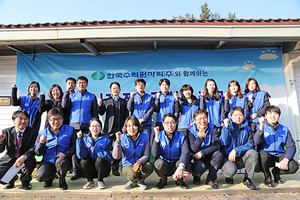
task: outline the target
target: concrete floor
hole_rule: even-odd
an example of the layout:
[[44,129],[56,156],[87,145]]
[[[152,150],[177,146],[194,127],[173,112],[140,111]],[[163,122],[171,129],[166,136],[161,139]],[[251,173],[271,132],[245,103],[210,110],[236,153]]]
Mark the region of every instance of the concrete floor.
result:
[[111,175],[104,179],[106,185],[106,189],[100,190],[97,187],[97,180],[94,178],[95,186],[87,191],[81,188],[87,182],[84,177],[74,181],[69,180],[72,174],[68,174],[66,179],[69,187],[69,189],[65,191],[59,190],[58,179],[55,179],[52,187],[48,188],[43,187],[44,184],[38,182],[34,179],[31,181],[32,189],[28,191],[21,189],[21,183],[19,179],[15,184],[15,188],[7,190],[3,190],[3,185],[0,186],[0,193],[4,196],[20,196],[51,197],[80,197],[91,198],[95,197],[100,198],[123,197],[181,197],[188,196],[190,197],[202,195],[238,194],[252,194],[282,192],[300,192],[300,170],[296,174],[290,175],[285,175],[281,176],[285,183],[279,185],[275,183],[275,187],[273,188],[266,187],[263,183],[264,177],[262,173],[255,173],[253,181],[257,188],[257,190],[249,190],[242,182],[244,175],[242,174],[236,174],[234,178],[234,184],[232,185],[225,183],[225,176],[219,173],[216,181],[219,185],[219,189],[213,189],[205,183],[207,172],[201,178],[201,185],[197,186],[192,184],[193,179],[191,175],[185,182],[190,186],[190,189],[182,189],[175,185],[174,181],[170,176],[168,179],[168,185],[164,188],[160,190],[155,188],[155,184],[160,180],[154,171],[146,180],[149,189],[145,191],[140,190],[139,187],[135,187],[129,190],[125,190],[123,187],[127,180],[122,174],[119,177]]

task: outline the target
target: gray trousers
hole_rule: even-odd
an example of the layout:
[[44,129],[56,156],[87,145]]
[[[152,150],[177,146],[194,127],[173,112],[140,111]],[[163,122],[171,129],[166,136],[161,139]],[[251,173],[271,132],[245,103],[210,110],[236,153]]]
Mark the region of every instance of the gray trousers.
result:
[[228,158],[229,157],[224,157],[223,164],[223,168],[222,166],[224,176],[228,178],[231,178],[236,174],[237,170],[238,169],[245,168],[246,173],[245,174],[245,178],[249,178],[252,179],[254,175],[255,169],[258,164],[258,153],[253,149],[249,149],[245,154],[240,156],[241,157],[236,157],[236,161],[234,162],[229,161]]

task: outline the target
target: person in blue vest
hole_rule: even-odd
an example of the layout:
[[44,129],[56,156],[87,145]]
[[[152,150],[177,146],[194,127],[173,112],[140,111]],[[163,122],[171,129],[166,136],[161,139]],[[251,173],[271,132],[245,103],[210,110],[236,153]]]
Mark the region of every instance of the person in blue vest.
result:
[[208,112],[208,122],[213,124],[217,126],[217,127],[221,127],[223,121],[226,117],[226,112],[229,112],[229,106],[225,106],[225,102],[224,97],[220,94],[216,83],[215,80],[211,79],[207,79],[205,83],[204,90],[201,91],[200,105],[200,109],[206,109]]
[[112,154],[114,159],[118,159],[122,158],[121,164],[122,170],[123,175],[129,180],[124,186],[125,189],[130,189],[138,185],[141,190],[145,190],[148,188],[145,181],[146,178],[152,174],[153,168],[152,164],[149,162],[150,156],[150,149],[149,136],[143,132],[143,128],[140,123],[138,119],[134,116],[129,116],[126,120],[121,132],[117,132]]
[[89,123],[89,129],[90,133],[84,138],[81,131],[77,132],[76,149],[76,156],[80,159],[81,167],[85,176],[87,177],[87,183],[83,187],[83,189],[89,189],[94,186],[94,182],[93,178],[97,177],[98,183],[98,189],[105,189],[105,184],[103,179],[108,176],[111,170],[111,166],[110,164],[113,160],[111,152],[112,152],[112,141],[106,137],[101,133],[102,128],[102,124],[99,119],[93,118]]
[[134,84],[137,91],[137,93],[131,92],[130,94],[130,98],[127,103],[127,108],[129,112],[133,116],[135,116],[143,127],[144,133],[148,134],[150,139],[152,137],[151,134],[152,117],[151,117],[154,111],[154,98],[149,94],[145,93],[146,82],[144,79],[138,78],[140,79],[135,80]]
[[195,122],[188,129],[186,134],[188,138],[189,146],[192,157],[191,165],[193,176],[193,184],[200,185],[200,178],[205,171],[209,168],[209,172],[206,179],[206,184],[210,185],[214,189],[219,188],[217,183],[215,181],[217,178],[217,172],[221,167],[223,160],[223,156],[220,151],[221,145],[219,139],[220,133],[219,128],[214,125],[208,123],[208,115],[207,110],[201,109],[194,112],[193,117]]
[[250,102],[249,123],[252,130],[253,131],[255,131],[255,127],[259,124],[259,118],[265,114],[265,108],[269,106],[270,106],[269,98],[271,98],[271,97],[268,92],[264,91],[261,90],[258,83],[256,79],[252,78],[250,78],[246,81],[244,93],[244,97],[245,95],[247,97],[249,102]]
[[50,126],[40,132],[36,140],[35,145],[35,154],[39,156],[44,156],[37,171],[35,177],[37,181],[41,182],[45,182],[44,185],[45,188],[52,186],[55,175],[57,172],[59,175],[59,186],[61,190],[67,190],[68,186],[65,179],[66,174],[71,167],[71,157],[75,154],[76,144],[76,133],[73,127],[63,124],[63,111],[57,108],[54,108],[49,111],[47,116]]
[[228,87],[227,93],[225,93],[225,106],[227,102],[228,103],[230,108],[228,113],[227,118],[230,119],[231,115],[230,116],[230,111],[233,107],[238,106],[240,106],[244,111],[244,119],[247,120],[249,119],[249,102],[246,96],[242,94],[241,88],[239,82],[235,80],[233,80],[229,82]]
[[280,184],[284,183],[279,174],[294,174],[298,169],[298,164],[293,158],[296,152],[295,142],[290,131],[288,127],[282,125],[278,122],[280,117],[281,111],[279,107],[275,106],[268,106],[265,110],[265,114],[266,118],[262,117],[259,119],[260,123],[257,127],[254,139],[256,143],[261,145],[259,152],[260,156],[261,168],[264,174],[265,179],[264,184],[269,187],[274,187],[271,174],[269,170],[273,166],[272,173],[274,177],[274,182]]
[[40,91],[40,86],[38,82],[34,81],[29,84],[28,89],[28,94],[25,96],[21,96],[17,99],[17,89],[18,91],[16,84],[12,84],[12,105],[15,106],[20,106],[20,110],[25,110],[30,116],[28,127],[31,127],[36,129],[39,130],[40,126],[41,116],[41,112],[39,112],[39,97],[37,96]]
[[154,111],[157,113],[156,126],[159,126],[161,132],[163,130],[162,119],[163,116],[168,113],[172,113],[176,115],[177,117],[178,113],[175,113],[175,98],[169,91],[170,86],[170,82],[168,79],[164,78],[159,81],[159,86],[161,90],[161,94],[159,91],[156,95],[156,97],[154,107]]
[[[99,119],[98,112],[98,107],[96,95],[91,93],[87,91],[88,83],[88,79],[84,76],[78,77],[76,82],[78,91],[72,94],[68,89],[63,95],[62,102],[62,108],[69,109],[70,113],[69,125],[73,127],[77,132],[81,130],[84,135],[88,133],[89,129],[89,121],[93,118]],[[83,177],[83,173],[80,166],[80,162],[78,158],[74,155],[72,159],[72,169],[74,176],[71,177],[71,180],[75,180],[81,177]]]
[[167,177],[172,176],[175,181],[175,184],[179,186],[184,189],[188,189],[190,187],[183,181],[183,177],[185,170],[189,171],[190,168],[189,159],[190,154],[187,140],[186,139],[185,134],[176,130],[177,124],[177,120],[174,114],[168,113],[163,116],[163,122],[164,130],[160,132],[158,127],[154,127],[155,136],[152,147],[152,154],[156,159],[154,163],[154,167],[156,172],[160,179],[156,186],[157,189],[162,189],[167,183]]
[[242,183],[252,190],[256,190],[256,186],[251,181],[254,175],[255,169],[258,163],[258,153],[254,149],[254,142],[253,140],[254,136],[252,131],[248,124],[244,119],[244,112],[242,108],[238,106],[231,108],[231,119],[226,118],[222,127],[220,139],[223,155],[224,157],[222,169],[225,177],[225,182],[229,184],[234,184],[233,177],[237,173],[237,169],[245,168],[245,175]]
[[177,93],[174,94],[175,99],[175,113],[179,113],[178,126],[178,131],[185,133],[186,133],[187,128],[193,123],[193,114],[195,111],[199,109],[199,103],[197,97],[193,95],[194,90],[193,90],[192,86],[188,84],[185,84],[181,87],[180,92],[181,97],[179,101]]

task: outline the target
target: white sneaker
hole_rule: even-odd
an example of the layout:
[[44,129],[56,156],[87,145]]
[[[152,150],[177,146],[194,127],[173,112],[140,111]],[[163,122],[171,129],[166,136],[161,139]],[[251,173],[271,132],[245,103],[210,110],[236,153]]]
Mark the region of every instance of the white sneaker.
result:
[[89,189],[93,187],[94,185],[94,181],[92,180],[93,181],[88,181],[83,187],[83,189]]
[[106,187],[104,181],[98,181],[98,189],[104,189]]

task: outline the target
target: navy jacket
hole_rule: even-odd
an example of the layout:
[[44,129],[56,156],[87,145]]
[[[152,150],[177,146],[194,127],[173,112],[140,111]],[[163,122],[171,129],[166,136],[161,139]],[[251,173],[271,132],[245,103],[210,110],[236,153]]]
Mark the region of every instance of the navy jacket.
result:
[[[289,160],[293,159],[294,156],[296,152],[296,148],[295,143],[289,130],[287,127],[280,124],[276,127],[271,126],[266,120],[266,122],[264,126],[264,131],[261,131],[258,127],[259,125],[257,126],[255,135],[254,139],[255,143],[260,144],[262,144],[262,149],[258,150],[261,151],[268,151],[271,155],[275,156],[279,156],[280,154],[285,153],[285,158],[289,159]],[[285,151],[285,147],[286,145],[286,149]]]
[[[220,141],[223,148],[222,147],[223,154],[224,156],[228,156],[233,149],[236,151],[237,157],[239,157],[251,149],[254,149],[253,138],[253,133],[248,125],[248,121],[244,121],[241,126],[242,127],[238,127],[238,125],[230,120],[230,123],[228,127],[225,127],[225,125],[222,126]],[[236,143],[235,145],[234,138],[236,139]]]
[[221,146],[219,139],[220,135],[219,129],[213,124],[208,124],[208,125],[205,131],[206,135],[205,138],[202,138],[198,137],[198,134],[197,125],[194,123],[187,131],[186,133],[188,137],[189,147],[190,147],[190,151],[193,155],[201,151],[202,155],[204,156],[213,154],[216,151],[220,150]]

